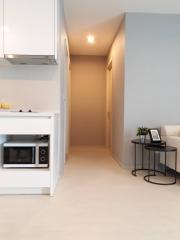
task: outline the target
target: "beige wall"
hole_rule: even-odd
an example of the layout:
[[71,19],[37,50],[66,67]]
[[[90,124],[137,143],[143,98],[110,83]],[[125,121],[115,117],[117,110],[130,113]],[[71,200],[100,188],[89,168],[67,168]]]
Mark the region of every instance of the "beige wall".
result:
[[71,118],[71,145],[105,145],[105,119],[106,79],[106,61],[105,57],[87,56],[72,56],[71,60],[72,92],[72,111]]
[[123,161],[122,160],[123,150],[124,128],[124,75],[125,53],[125,23],[123,19],[119,31],[112,45],[108,58],[108,64],[111,59],[112,61],[112,151],[113,157],[119,162]]

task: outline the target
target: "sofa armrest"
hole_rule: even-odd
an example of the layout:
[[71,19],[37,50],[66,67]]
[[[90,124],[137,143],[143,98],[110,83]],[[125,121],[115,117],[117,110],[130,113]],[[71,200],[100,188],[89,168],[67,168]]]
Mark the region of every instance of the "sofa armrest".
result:
[[177,148],[180,152],[180,137],[172,136],[167,136],[162,138],[165,142],[166,140],[166,144],[173,147],[177,147]]
[[178,137],[180,133],[180,125],[166,125],[162,127],[161,128],[161,134],[165,136],[174,136]]
[[[166,145],[169,146],[176,147],[177,149],[177,172],[180,172],[180,137],[172,136],[165,136],[167,137],[162,137],[163,140],[166,141]],[[167,154],[167,166],[171,168],[171,169],[175,169],[175,161],[174,154],[173,154],[169,152]],[[163,165],[165,162],[164,162],[165,160],[163,154],[161,154],[160,161]]]

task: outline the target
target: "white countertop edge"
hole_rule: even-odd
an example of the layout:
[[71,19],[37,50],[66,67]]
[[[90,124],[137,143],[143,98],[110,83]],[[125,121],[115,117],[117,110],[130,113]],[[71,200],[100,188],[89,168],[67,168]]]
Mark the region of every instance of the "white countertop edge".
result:
[[54,117],[55,115],[59,115],[59,113],[57,112],[30,112],[32,113],[24,112],[13,112],[13,110],[11,111],[1,111],[0,109],[0,117]]

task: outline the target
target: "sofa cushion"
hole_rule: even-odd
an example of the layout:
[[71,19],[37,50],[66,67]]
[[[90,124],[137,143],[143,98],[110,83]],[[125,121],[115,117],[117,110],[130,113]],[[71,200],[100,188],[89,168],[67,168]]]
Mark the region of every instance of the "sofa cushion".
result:
[[180,135],[180,125],[165,125],[167,126],[163,126],[161,129],[161,135],[164,136],[175,136],[179,137]]

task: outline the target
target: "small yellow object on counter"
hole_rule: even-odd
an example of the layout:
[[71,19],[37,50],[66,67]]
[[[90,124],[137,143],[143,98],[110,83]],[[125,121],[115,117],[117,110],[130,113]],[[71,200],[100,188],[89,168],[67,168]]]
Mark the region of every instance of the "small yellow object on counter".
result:
[[0,108],[6,110],[10,109],[10,104],[8,103],[2,102],[4,103],[0,103]]

